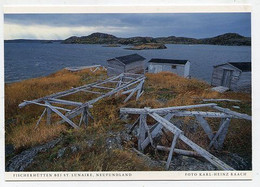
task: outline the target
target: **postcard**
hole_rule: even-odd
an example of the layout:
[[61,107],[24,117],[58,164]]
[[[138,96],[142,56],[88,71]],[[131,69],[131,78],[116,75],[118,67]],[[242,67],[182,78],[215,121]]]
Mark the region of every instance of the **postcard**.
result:
[[49,180],[118,181],[147,180],[151,181],[200,180],[226,180],[247,181],[253,179],[252,150],[252,97],[252,70],[251,7],[247,5],[239,6],[211,6],[199,7],[195,6],[165,7],[90,7],[84,6],[58,7],[4,7],[4,87],[5,171],[5,181],[43,181]]

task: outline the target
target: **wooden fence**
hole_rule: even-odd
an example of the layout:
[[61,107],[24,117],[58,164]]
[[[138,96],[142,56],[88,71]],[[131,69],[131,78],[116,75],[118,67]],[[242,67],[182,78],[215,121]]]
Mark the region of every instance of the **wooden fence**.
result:
[[[137,127],[139,121],[138,145],[138,149],[142,151],[150,144],[156,149],[165,151],[169,151],[169,153],[166,165],[166,169],[168,169],[174,152],[180,154],[191,156],[199,156],[203,157],[211,163],[218,168],[222,170],[235,170],[226,164],[192,141],[183,134],[185,133],[170,121],[173,117],[194,116],[201,126],[207,135],[210,141],[208,149],[213,146],[217,149],[221,149],[227,133],[230,122],[232,118],[251,120],[251,116],[232,111],[228,109],[219,107],[214,103],[208,103],[210,104],[205,104],[182,106],[163,108],[152,109],[148,108],[121,108],[120,111],[121,114],[138,114],[139,116],[131,128],[131,132],[136,125]],[[160,145],[155,145],[154,138],[158,136],[164,129],[170,131],[173,135],[171,147],[167,147]],[[207,121],[206,121],[205,117],[210,118],[221,118],[221,123],[219,128],[216,134],[213,133],[211,128]],[[216,112],[194,111],[183,111],[186,109],[190,109],[199,108],[202,107],[209,107],[218,111]],[[184,150],[176,148],[176,144],[178,140],[180,140],[189,146],[193,151]],[[150,128],[147,124],[147,115],[151,116],[151,117],[158,122]]]
[[[88,117],[93,118],[89,111],[93,104],[102,99],[111,96],[115,94],[129,94],[123,102],[127,102],[136,92],[136,99],[137,101],[143,92],[143,85],[145,80],[145,76],[143,75],[127,73],[122,73],[122,74],[109,78],[105,80],[96,82],[67,90],[44,97],[30,101],[25,101],[20,104],[19,103],[19,107],[23,107],[30,104],[33,104],[41,106],[45,108],[39,119],[36,124],[37,127],[45,114],[47,114],[47,124],[51,124],[51,116],[53,111],[54,112],[63,119],[57,123],[59,124],[65,122],[66,122],[75,128],[79,128],[83,122],[86,126],[88,123]],[[81,92],[96,95],[97,97],[91,100],[87,101],[83,103],[81,102],[62,99],[63,97],[75,94]],[[81,114],[81,117],[77,125],[71,120],[74,118]],[[58,104],[60,106],[55,106],[54,104]],[[66,108],[68,105],[70,108]],[[100,91],[95,91],[98,89]]]

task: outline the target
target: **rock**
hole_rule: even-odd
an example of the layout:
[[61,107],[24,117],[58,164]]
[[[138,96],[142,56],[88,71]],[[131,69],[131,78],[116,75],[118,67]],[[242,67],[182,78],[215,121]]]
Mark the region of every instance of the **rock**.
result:
[[211,88],[212,91],[214,91],[218,92],[223,93],[229,90],[229,88],[221,86],[219,86]]
[[231,106],[236,109],[240,109],[240,107],[238,106]]
[[78,151],[78,150],[77,146],[74,145],[70,147],[72,153],[74,153]]
[[174,155],[171,163],[170,166],[169,170],[178,171],[210,171],[218,169],[215,167],[210,163],[206,161],[202,161],[195,158],[186,156],[178,155]]
[[122,145],[122,141],[120,136],[118,135],[113,135],[115,136],[111,136],[106,139],[106,146],[108,150],[115,149],[123,149]]
[[86,140],[87,145],[89,148],[92,147],[93,143],[94,145],[94,140]]
[[19,154],[15,156],[7,162],[6,167],[6,171],[22,171],[31,164],[36,155],[40,152],[44,152],[54,147],[57,143],[61,141],[61,138],[58,138],[47,143],[39,146],[36,146],[24,151]]
[[65,147],[60,149],[59,149],[57,154],[57,158],[59,158],[63,157],[64,154],[67,148]]
[[6,144],[5,147],[5,156],[8,156],[14,153],[14,146],[11,144]]

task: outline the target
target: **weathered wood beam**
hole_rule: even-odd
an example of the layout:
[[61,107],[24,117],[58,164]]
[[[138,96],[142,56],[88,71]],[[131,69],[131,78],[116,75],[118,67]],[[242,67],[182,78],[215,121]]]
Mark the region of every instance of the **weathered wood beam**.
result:
[[63,100],[59,99],[50,98],[49,97],[48,102],[53,103],[61,104],[75,106],[79,106],[83,104],[80,102],[71,101],[67,100]]
[[[145,120],[144,123],[143,123],[148,136],[150,142],[153,148],[154,147],[155,148],[151,134],[150,130]],[[141,149],[142,147],[143,149],[142,144],[143,143],[145,139],[143,141],[141,144]]]
[[141,146],[142,143],[145,139],[145,128],[144,124],[146,121],[147,115],[145,114],[141,114],[140,117],[139,124],[139,128],[138,143],[138,149],[142,151],[143,151],[142,147]]
[[134,94],[138,89],[138,87],[136,87],[128,96],[124,101],[125,104]]
[[217,106],[213,106],[211,107],[222,112],[226,113],[230,115],[237,116],[235,117],[240,118],[248,120],[252,120],[252,117],[246,114],[239,113],[226,108],[224,108]]
[[[25,101],[31,104],[33,104],[41,106],[47,107],[46,102],[48,101],[45,101],[45,104],[35,102],[31,101]],[[67,111],[65,112],[69,112],[72,110],[64,108],[56,106],[52,106],[52,107],[57,109]]]
[[218,101],[216,102],[221,101],[234,102],[242,102],[240,100],[228,99],[203,99],[201,100],[207,102],[211,102],[214,101],[212,102]]
[[173,152],[175,148],[177,141],[177,140],[179,137],[181,133],[182,132],[177,132],[179,133],[174,134],[174,138],[171,145],[170,152],[168,156],[166,166],[166,170],[168,170],[170,165],[171,159],[172,161]]
[[36,124],[36,127],[34,128],[37,128],[41,120],[45,113],[46,113],[47,109],[45,108],[39,119]]
[[[200,155],[194,151],[191,151],[179,149],[176,148],[172,151],[175,153],[180,154],[185,156],[200,157],[202,156]],[[163,151],[167,151],[169,152],[171,148],[170,147],[160,146],[162,145],[157,145],[156,149]]]
[[138,89],[136,97],[136,102],[138,100],[143,93],[143,88],[144,80],[138,85]]
[[[230,124],[231,119],[230,121],[229,119],[229,123],[228,121],[226,125],[218,137],[218,141],[217,139],[218,145],[218,149],[222,149],[224,141],[226,137],[228,130],[228,128]],[[222,123],[226,122],[224,121],[224,119]]]
[[86,106],[83,110],[83,121],[86,127],[88,124],[88,113],[87,112],[88,108]]
[[93,86],[91,86],[95,88],[106,89],[112,90],[116,88],[107,87],[95,85]]
[[221,133],[222,133],[225,128],[229,128],[228,127],[230,123],[230,118],[227,118],[222,124],[219,129],[215,135],[212,139],[210,143],[208,148],[210,149],[213,144],[217,141],[217,139]]
[[[210,103],[208,104],[191,105],[184,106],[168,107],[164,108],[150,109],[151,112],[154,112],[160,114],[165,114],[173,112],[177,110],[188,109],[195,108],[206,107],[210,107],[218,105],[214,103]],[[133,108],[121,108],[120,111],[121,113],[136,114],[141,114],[146,113],[145,109]]]

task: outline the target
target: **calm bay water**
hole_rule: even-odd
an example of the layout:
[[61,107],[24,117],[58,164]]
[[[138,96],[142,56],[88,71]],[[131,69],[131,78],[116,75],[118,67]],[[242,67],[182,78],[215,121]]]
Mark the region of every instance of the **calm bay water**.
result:
[[167,49],[157,50],[143,50],[139,51],[125,50],[126,46],[116,47],[102,47],[102,45],[67,44],[54,43],[52,44],[30,43],[4,43],[5,65],[5,82],[13,82],[36,77],[45,76],[66,67],[77,66],[83,66],[97,64],[106,65],[106,60],[114,57],[136,53],[142,55],[148,61],[152,58],[164,58],[189,60],[191,63],[191,76],[205,81],[210,82],[213,68],[214,65],[221,64],[230,61],[242,62],[245,61],[251,61],[251,47],[247,46],[226,46],[204,45],[181,45],[167,44]]

